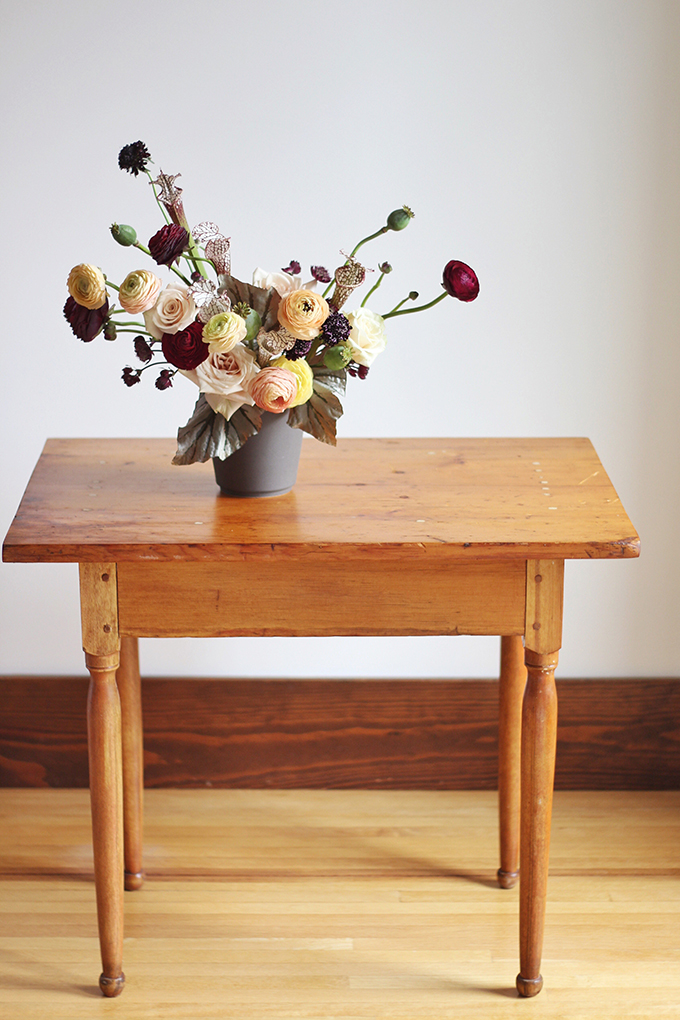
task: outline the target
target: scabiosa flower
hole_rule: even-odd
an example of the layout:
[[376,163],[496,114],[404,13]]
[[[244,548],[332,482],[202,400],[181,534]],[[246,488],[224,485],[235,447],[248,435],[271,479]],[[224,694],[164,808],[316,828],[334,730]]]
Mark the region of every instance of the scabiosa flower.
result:
[[462,301],[467,302],[474,300],[479,295],[479,281],[473,269],[461,261],[451,260],[446,266],[443,273],[442,285],[448,294]]
[[324,343],[328,346],[334,346],[347,340],[351,329],[351,324],[345,315],[335,309],[325,321],[322,328],[322,335]]
[[122,378],[123,382],[129,387],[133,386],[141,381],[140,370],[131,368],[129,365],[123,369]]
[[366,378],[369,372],[369,367],[364,365],[360,365],[351,361],[347,368],[348,373],[353,377],[357,377],[363,380]]
[[176,368],[187,370],[195,369],[198,365],[205,361],[209,354],[209,346],[202,340],[203,323],[195,320],[190,326],[174,334],[164,333],[162,340],[162,348],[165,359]]
[[66,318],[75,336],[85,342],[91,342],[101,331],[106,323],[109,310],[108,299],[101,307],[94,309],[88,309],[76,302],[73,297],[69,297],[66,302],[63,311]]
[[312,340],[296,340],[295,345],[290,349],[284,352],[285,356],[288,360],[295,361],[305,357],[310,350],[313,342]]
[[164,225],[149,241],[148,246],[151,255],[157,264],[169,266],[178,259],[189,243],[189,232],[182,226],[173,223]]
[[170,370],[165,369],[161,370],[159,375],[155,382],[155,387],[161,391],[173,386],[172,379],[173,374]]
[[292,259],[288,267],[282,269],[281,272],[289,274],[295,276],[300,274],[301,270],[300,263]]
[[311,266],[310,271],[312,276],[317,282],[324,283],[329,283],[331,279],[330,274],[326,268],[322,266]]
[[141,140],[122,147],[118,156],[118,164],[120,168],[136,176],[141,172],[145,171],[147,162],[151,161],[151,156],[145,144]]
[[134,343],[135,352],[140,361],[145,363],[150,361],[153,357],[153,353],[152,349],[144,337],[140,335],[135,338]]

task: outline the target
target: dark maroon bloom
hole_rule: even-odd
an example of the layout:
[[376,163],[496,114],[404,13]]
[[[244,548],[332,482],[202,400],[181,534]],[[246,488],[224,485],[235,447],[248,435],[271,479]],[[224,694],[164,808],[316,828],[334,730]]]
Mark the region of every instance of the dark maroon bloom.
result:
[[187,370],[192,370],[208,358],[209,352],[208,346],[202,339],[203,324],[199,321],[194,321],[190,326],[174,334],[164,333],[162,340],[162,346],[163,354],[167,362],[180,369]]
[[153,355],[152,349],[143,336],[137,336],[134,341],[134,347],[137,357],[144,363],[148,362],[152,359]]
[[139,371],[128,366],[123,369],[122,378],[126,386],[130,387],[141,381],[141,376]]
[[369,372],[369,367],[364,365],[360,365],[352,361],[347,368],[348,373],[353,377],[357,377],[363,380],[366,378]]
[[287,359],[292,361],[297,360],[306,356],[312,346],[312,340],[297,339],[294,346],[290,349],[284,352]]
[[330,283],[331,277],[327,269],[322,266],[312,266],[309,268],[314,279],[321,283]]
[[281,271],[292,275],[298,275],[301,271],[301,267],[299,262],[292,260],[288,267],[282,269]]
[[172,379],[173,373],[166,369],[162,369],[154,385],[161,391],[173,386]]
[[164,226],[149,240],[148,245],[151,255],[157,264],[169,266],[178,259],[187,246],[189,239],[189,232],[182,226],[172,223]]
[[462,301],[467,302],[474,300],[479,294],[479,282],[474,270],[463,262],[452,260],[446,266],[443,273],[443,286],[448,294]]
[[334,346],[347,340],[351,330],[351,326],[349,321],[345,315],[335,309],[327,318],[322,327],[322,337],[324,342],[329,346]]
[[119,151],[118,162],[120,168],[136,176],[141,172],[145,171],[147,162],[152,160],[147,148],[143,142],[138,141],[125,146]]
[[104,329],[104,338],[108,341],[113,341],[117,338],[117,333],[116,324],[112,320],[108,320],[105,324]]
[[73,297],[69,297],[65,304],[63,312],[74,334],[84,342],[90,342],[100,333],[106,323],[109,310],[108,298],[100,308],[90,310],[78,304]]

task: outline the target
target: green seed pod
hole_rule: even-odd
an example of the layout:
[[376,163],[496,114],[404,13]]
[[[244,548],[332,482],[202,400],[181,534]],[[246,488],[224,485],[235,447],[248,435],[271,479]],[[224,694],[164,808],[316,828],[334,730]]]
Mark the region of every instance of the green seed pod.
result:
[[329,369],[333,371],[337,371],[345,368],[351,359],[351,352],[349,348],[341,344],[328,348],[324,353],[324,365]]
[[132,226],[114,223],[110,229],[112,236],[120,245],[125,247],[134,245],[137,241],[137,235],[136,231]]
[[244,338],[244,342],[248,342],[254,339],[257,335],[262,325],[261,317],[258,312],[251,308],[245,318],[247,329],[246,337]]
[[387,227],[392,230],[402,230],[408,225],[414,214],[408,206],[404,206],[391,212],[387,219]]

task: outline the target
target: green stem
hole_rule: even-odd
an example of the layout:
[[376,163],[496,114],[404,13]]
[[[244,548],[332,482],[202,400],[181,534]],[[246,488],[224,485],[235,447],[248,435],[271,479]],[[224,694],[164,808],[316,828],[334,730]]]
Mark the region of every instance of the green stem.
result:
[[384,277],[385,273],[381,272],[379,277],[375,284],[368,292],[361,303],[361,307],[364,307],[370,297],[377,289],[380,285]]
[[116,333],[134,333],[135,335],[139,335],[143,333],[144,335],[149,336],[155,341],[158,339],[154,337],[147,331],[143,329],[130,329],[120,328],[116,327]]
[[405,299],[391,311],[382,317],[384,320],[394,316],[418,312],[432,307],[448,296],[445,290],[441,295],[426,304],[411,308],[399,310],[400,305],[405,303],[408,298]]
[[205,279],[208,279],[208,275],[203,265],[198,264],[208,260],[200,258],[197,246],[190,232],[189,234],[189,240],[188,247],[191,260],[193,263],[195,271],[199,272]]
[[[385,225],[378,230],[359,241],[352,251],[347,259],[345,265],[349,261],[364,244],[373,239],[389,231],[389,228]],[[335,279],[333,278],[324,291],[322,295],[325,298],[328,294],[335,283]]]
[[118,292],[120,290],[119,286],[116,285],[107,279],[106,280],[106,286],[112,288]]
[[167,225],[171,222],[166,209],[162,202],[159,199],[154,180],[149,170],[145,167],[145,172],[149,178],[155,199],[164,217]]

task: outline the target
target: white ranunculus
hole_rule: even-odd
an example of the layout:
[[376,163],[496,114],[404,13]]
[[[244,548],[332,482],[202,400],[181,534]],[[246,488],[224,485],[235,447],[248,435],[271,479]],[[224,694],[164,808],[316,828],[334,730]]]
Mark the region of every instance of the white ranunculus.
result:
[[212,354],[194,370],[181,373],[197,385],[214,411],[221,414],[228,420],[243,404],[254,405],[254,401],[250,394],[250,386],[260,370],[253,352],[240,343],[226,353],[218,352]]
[[385,322],[381,316],[364,308],[360,308],[346,315],[352,327],[347,342],[350,347],[353,359],[357,364],[369,367],[377,355],[383,351],[386,345]]
[[253,286],[267,290],[273,288],[282,298],[293,291],[300,289],[302,285],[302,278],[283,272],[268,273],[258,266],[253,273]]
[[144,319],[148,332],[158,339],[162,339],[164,333],[174,334],[187,327],[194,319],[196,315],[196,306],[186,287],[180,284],[167,286],[159,295],[158,299],[153,307],[144,313]]

